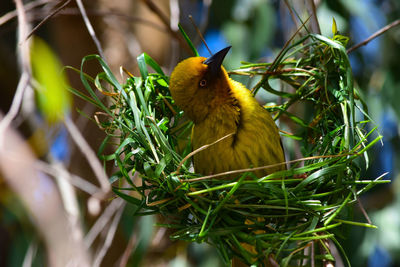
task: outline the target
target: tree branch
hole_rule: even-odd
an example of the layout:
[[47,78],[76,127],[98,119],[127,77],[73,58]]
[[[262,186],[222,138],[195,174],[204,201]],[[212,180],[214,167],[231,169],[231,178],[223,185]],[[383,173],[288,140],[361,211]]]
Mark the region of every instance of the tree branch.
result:
[[352,52],[360,47],[365,45],[369,43],[371,41],[384,33],[390,29],[400,24],[400,19],[397,20],[389,24],[377,31],[369,37],[363,41],[353,46],[347,50],[347,52],[348,54]]

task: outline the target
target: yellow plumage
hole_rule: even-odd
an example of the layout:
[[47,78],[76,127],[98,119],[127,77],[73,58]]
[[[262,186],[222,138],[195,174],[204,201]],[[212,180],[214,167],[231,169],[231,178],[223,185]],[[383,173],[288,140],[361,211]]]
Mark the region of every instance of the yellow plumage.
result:
[[[208,59],[201,57],[192,57],[182,61],[175,68],[171,75],[170,82],[170,91],[175,102],[187,115],[194,123],[192,135],[192,145],[194,150],[205,145],[210,144],[227,135],[232,135],[194,155],[194,165],[195,171],[204,175],[214,174],[234,170],[269,165],[284,162],[284,155],[280,140],[279,131],[269,113],[261,107],[245,86],[229,78],[228,74],[221,65],[223,59],[229,49],[227,47]],[[266,175],[275,171],[285,169],[284,165],[254,172],[259,177]]]

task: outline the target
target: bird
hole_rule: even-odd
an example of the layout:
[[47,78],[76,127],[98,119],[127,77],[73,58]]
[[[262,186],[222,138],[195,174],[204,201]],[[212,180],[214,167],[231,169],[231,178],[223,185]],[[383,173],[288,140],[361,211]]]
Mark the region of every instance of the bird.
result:
[[[194,172],[204,175],[212,175],[237,170],[259,167],[269,165],[276,165],[270,168],[258,169],[253,172],[257,177],[262,177],[274,172],[285,169],[285,158],[279,131],[269,112],[259,104],[250,91],[242,84],[230,78],[222,63],[231,47],[230,45],[207,58],[198,56],[186,58],[176,65],[171,74],[169,89],[175,104],[184,111],[187,116],[194,124],[191,137],[193,151],[199,150],[193,157]],[[206,149],[201,149],[204,145]]]

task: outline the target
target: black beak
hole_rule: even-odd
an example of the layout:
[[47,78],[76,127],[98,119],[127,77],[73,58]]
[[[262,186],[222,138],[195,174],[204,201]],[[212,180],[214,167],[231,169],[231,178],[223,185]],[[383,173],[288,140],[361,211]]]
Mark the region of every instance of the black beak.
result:
[[221,69],[221,66],[224,59],[229,50],[230,50],[231,46],[229,46],[221,50],[205,60],[203,63],[204,64],[208,65],[208,74],[212,77],[214,77],[218,75]]

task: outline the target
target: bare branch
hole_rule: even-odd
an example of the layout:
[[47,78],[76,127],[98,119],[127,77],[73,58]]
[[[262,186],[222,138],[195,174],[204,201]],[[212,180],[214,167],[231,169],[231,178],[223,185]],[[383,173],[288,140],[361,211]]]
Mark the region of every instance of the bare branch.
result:
[[167,29],[170,34],[174,38],[180,43],[181,47],[185,49],[189,54],[192,54],[192,51],[188,45],[183,39],[181,35],[179,35],[177,31],[172,30],[170,23],[170,21],[166,15],[158,8],[159,7],[152,2],[154,1],[148,0],[142,0],[143,3],[154,13],[158,16]]
[[76,2],[81,13],[82,17],[90,35],[92,38],[95,44],[100,55],[103,59],[105,59],[103,50],[101,46],[100,42],[96,35],[92,25],[90,22],[85,9],[81,0],[76,0]]
[[357,199],[357,203],[360,209],[360,210],[366,219],[368,223],[372,225],[372,222],[367,213],[362,203],[358,197]]
[[78,147],[81,151],[81,152],[86,158],[101,186],[103,194],[109,193],[111,188],[108,179],[98,158],[75,125],[69,117],[67,116],[64,121],[64,123],[72,138]]
[[[90,16],[108,17],[110,16],[119,18],[131,22],[137,22],[151,27],[161,32],[162,32],[166,33],[167,29],[164,27],[150,20],[148,20],[139,16],[131,15],[124,14],[115,10],[98,10],[88,9],[86,13]],[[81,15],[81,14],[77,8],[71,7],[72,8],[67,8],[61,11],[59,15]]]
[[390,29],[400,24],[400,19],[397,20],[389,24],[377,31],[369,37],[363,41],[353,46],[347,50],[347,52],[348,54],[352,52],[360,47],[365,45],[369,43],[371,41],[384,33]]
[[22,266],[23,267],[31,267],[33,262],[34,257],[36,253],[38,246],[37,241],[33,240],[30,244],[26,253],[24,259]]
[[19,81],[10,109],[3,119],[3,120],[0,121],[0,150],[3,143],[4,133],[11,123],[15,118],[17,116],[20,109],[23,97],[25,90],[29,84],[29,75],[27,72],[23,72]]
[[95,267],[100,266],[101,263],[104,257],[111,245],[114,238],[115,234],[116,231],[126,203],[119,199],[122,203],[114,217],[112,222],[107,232],[106,238],[104,243],[100,250],[95,257],[93,262],[93,266]]
[[103,231],[104,228],[111,219],[115,212],[122,207],[123,203],[123,199],[117,198],[112,201],[105,209],[87,234],[84,241],[87,248],[89,248],[92,244],[101,231]]
[[[64,4],[63,4],[55,10],[45,17],[42,21],[38,23],[38,25],[33,28],[30,33],[26,36],[25,41],[31,37],[41,26],[51,18],[62,10],[67,5],[72,1],[70,0],[66,0]],[[63,0],[59,1],[61,2]]]
[[310,258],[311,267],[315,267],[315,245],[314,241],[311,241],[311,249],[310,247],[311,253],[311,260]]
[[[135,231],[132,231],[130,238],[126,247],[119,261],[118,267],[126,267],[128,263],[128,261],[132,253],[136,243],[137,239],[137,235]],[[166,228],[161,228],[164,229]]]
[[27,144],[12,127],[8,127],[5,132],[5,140],[0,149],[0,169],[1,175],[9,186],[19,197],[31,216],[30,216],[42,236],[47,248],[47,252],[50,266],[89,266],[90,258],[89,251],[85,248],[82,237],[82,229],[79,221],[73,221],[69,215],[65,212],[64,206],[56,186],[52,179],[35,168],[36,157]]
[[[28,11],[33,9],[39,6],[43,5],[52,1],[53,0],[35,0],[37,1],[33,1],[26,4],[24,6],[25,11]],[[17,16],[17,10],[14,10],[7,13],[0,17],[0,26],[6,23]]]
[[314,1],[315,0],[309,0],[305,2],[306,7],[308,12],[311,16],[310,23],[312,32],[314,33],[321,34],[320,26],[319,23],[317,15],[316,8]]
[[[21,106],[25,91],[29,86],[29,82],[31,75],[30,63],[29,44],[26,42],[20,44],[18,48],[18,53],[19,61],[21,64],[22,73],[19,81],[18,86],[11,105],[10,109],[3,119],[0,123],[0,150],[4,143],[4,138],[5,132],[15,118],[17,116]],[[27,21],[25,12],[24,7],[21,0],[15,0],[17,15],[18,13],[18,21],[19,25],[18,30],[18,42],[20,42],[28,30],[29,27]]]
[[69,182],[77,188],[89,194],[89,195],[93,195],[99,192],[100,188],[92,184],[83,178],[73,174],[67,171],[63,165],[54,166],[45,162],[39,160],[35,163],[35,167],[39,170],[48,174],[54,177],[60,175],[60,172],[65,174],[62,175],[65,175]]
[[292,22],[295,24],[295,28],[299,29],[300,27],[298,25],[297,21],[296,16],[293,11],[293,10],[288,1],[289,0],[284,0],[284,2],[289,11],[289,12],[291,16]]

